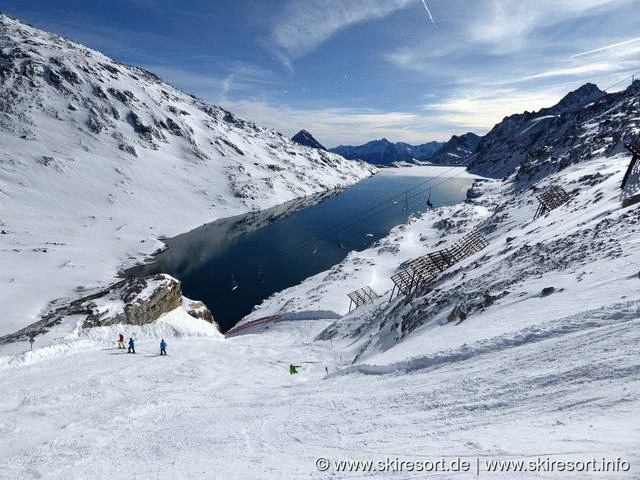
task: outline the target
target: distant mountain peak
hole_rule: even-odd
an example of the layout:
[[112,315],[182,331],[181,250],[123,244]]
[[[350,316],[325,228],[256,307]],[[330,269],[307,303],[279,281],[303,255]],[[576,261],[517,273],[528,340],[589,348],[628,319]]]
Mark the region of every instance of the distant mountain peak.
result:
[[291,140],[296,143],[301,145],[323,150],[326,150],[324,146],[317,141],[309,132],[302,128],[297,134],[293,136]]

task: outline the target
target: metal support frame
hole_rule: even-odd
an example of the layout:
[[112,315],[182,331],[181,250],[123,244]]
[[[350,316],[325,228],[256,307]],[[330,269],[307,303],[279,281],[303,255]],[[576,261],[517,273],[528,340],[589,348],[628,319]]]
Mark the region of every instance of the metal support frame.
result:
[[624,190],[626,184],[631,173],[636,165],[640,159],[640,144],[625,144],[625,146],[633,155],[632,159],[627,170],[625,174],[620,188]]
[[439,250],[414,259],[405,263],[403,268],[391,278],[394,284],[389,301],[393,300],[396,291],[405,295],[410,295],[414,287],[429,282],[453,265],[467,257],[486,248],[490,244],[478,230],[473,230],[449,248]]

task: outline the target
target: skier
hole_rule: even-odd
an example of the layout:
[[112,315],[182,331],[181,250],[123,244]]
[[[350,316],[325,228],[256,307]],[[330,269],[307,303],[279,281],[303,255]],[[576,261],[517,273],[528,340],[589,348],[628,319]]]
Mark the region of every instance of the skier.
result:
[[131,353],[135,354],[135,344],[133,338],[130,338],[128,344],[129,348],[127,353]]
[[291,375],[296,374],[298,373],[297,369],[302,367],[299,365],[290,364],[289,370]]
[[160,343],[160,355],[167,355],[166,350],[167,346],[168,346],[164,339],[162,339]]
[[119,334],[119,340],[117,343],[117,348],[120,349],[124,349],[125,347],[124,338],[123,334]]
[[30,347],[31,351],[33,349],[33,345],[35,341],[35,339],[33,336],[29,338]]

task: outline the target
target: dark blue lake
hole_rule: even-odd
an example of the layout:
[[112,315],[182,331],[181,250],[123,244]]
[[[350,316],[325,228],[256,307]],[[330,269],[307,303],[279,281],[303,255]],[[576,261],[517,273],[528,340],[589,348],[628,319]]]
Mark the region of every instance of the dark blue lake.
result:
[[[168,248],[149,263],[129,270],[126,275],[140,276],[158,273],[167,273],[181,280],[184,296],[204,302],[211,310],[222,331],[228,330],[271,294],[297,284],[308,277],[328,269],[343,260],[350,250],[362,250],[386,235],[393,227],[406,222],[411,215],[433,208],[462,201],[472,181],[466,178],[407,176],[383,172],[344,190],[296,201],[271,209],[216,221],[170,239],[163,239]],[[461,172],[443,168],[448,175]]]

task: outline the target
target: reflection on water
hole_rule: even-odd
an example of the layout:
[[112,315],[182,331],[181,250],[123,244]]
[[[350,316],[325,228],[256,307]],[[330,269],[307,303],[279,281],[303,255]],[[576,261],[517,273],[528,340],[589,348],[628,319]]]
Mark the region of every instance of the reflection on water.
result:
[[411,215],[428,209],[430,204],[436,206],[462,201],[471,182],[467,179],[452,178],[445,181],[441,178],[407,177],[379,174],[340,192],[333,192],[296,201],[272,209],[217,221],[165,241],[168,248],[156,257],[152,263],[136,267],[126,272],[127,275],[140,276],[162,272],[167,273],[181,280],[185,296],[205,302],[212,311],[222,330],[226,331],[270,295],[293,285],[342,261],[350,250],[361,250],[386,235],[391,228],[406,221]]

